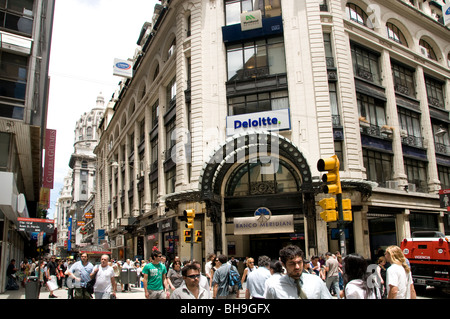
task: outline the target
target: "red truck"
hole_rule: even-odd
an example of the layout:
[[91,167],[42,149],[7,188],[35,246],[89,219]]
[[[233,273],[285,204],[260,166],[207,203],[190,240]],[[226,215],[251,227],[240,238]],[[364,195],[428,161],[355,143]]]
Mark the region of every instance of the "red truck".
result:
[[427,285],[446,289],[450,288],[450,236],[445,236],[443,233],[434,231],[418,231],[413,233],[411,238],[405,238],[401,244],[401,248],[405,256],[410,262],[415,288],[418,292],[425,290]]

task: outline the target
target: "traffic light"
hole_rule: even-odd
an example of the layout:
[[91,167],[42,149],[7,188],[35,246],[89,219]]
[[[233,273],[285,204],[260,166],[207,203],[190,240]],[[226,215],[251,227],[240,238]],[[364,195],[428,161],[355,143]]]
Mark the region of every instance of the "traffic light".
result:
[[185,230],[184,233],[184,240],[186,243],[190,243],[192,239],[192,231],[190,230]]
[[342,202],[343,216],[343,220],[346,221],[352,221],[352,213],[351,208],[352,210],[351,203],[351,199],[343,199]]
[[186,228],[193,229],[194,229],[194,225],[195,211],[194,209],[190,209],[188,210],[184,210],[183,213],[187,221],[186,226]]
[[202,231],[198,230],[195,232],[195,236],[194,241],[196,243],[201,243],[202,241]]
[[322,181],[329,184],[324,187],[324,193],[341,194],[342,192],[339,173],[339,168],[340,164],[337,155],[333,155],[332,157],[325,159],[320,159],[317,163],[317,167],[319,171],[328,171],[328,173],[322,175]]
[[319,205],[323,208],[323,212],[320,213],[320,217],[326,222],[332,222],[337,220],[338,218],[338,213],[336,210],[336,202],[334,198],[326,198],[319,201]]

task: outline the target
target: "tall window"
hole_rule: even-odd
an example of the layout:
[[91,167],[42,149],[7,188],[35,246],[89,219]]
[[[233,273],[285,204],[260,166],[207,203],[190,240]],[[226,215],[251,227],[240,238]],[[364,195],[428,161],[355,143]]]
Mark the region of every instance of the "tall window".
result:
[[31,36],[33,27],[33,0],[0,0],[0,28],[5,28],[22,34],[26,36]]
[[175,192],[176,174],[176,166],[165,173],[166,179],[166,194],[170,194]]
[[151,170],[152,172],[158,169],[158,137],[156,136],[151,142]]
[[154,126],[158,125],[159,109],[159,100],[155,102],[152,107],[152,127],[156,127]]
[[[404,164],[405,172],[407,176],[408,183],[415,185],[416,191],[421,192],[427,192],[427,181],[428,179],[426,167],[426,162],[421,161],[408,158],[404,158]],[[410,191],[414,191],[413,189],[409,189]]]
[[423,148],[423,140],[421,132],[420,115],[419,113],[409,110],[403,108],[399,108],[398,111],[400,129],[405,133],[402,133],[402,142],[406,145]]
[[352,44],[351,50],[354,75],[363,79],[374,83],[380,85],[381,83],[380,74],[379,59],[379,55],[373,52],[358,46]]
[[379,127],[386,125],[386,119],[384,102],[369,96],[357,92],[357,100],[358,106],[359,116],[363,118],[372,125]]
[[174,77],[169,83],[166,88],[166,93],[168,109],[166,110],[168,110],[175,105],[176,101],[176,78]]
[[385,182],[392,179],[392,155],[385,153],[372,151],[367,149],[363,149],[363,155],[364,167],[366,168],[367,178],[368,180],[378,182],[381,186],[385,186]]
[[416,95],[415,88],[414,75],[414,71],[399,64],[392,61],[392,71],[394,82],[394,87],[396,92],[413,97]]
[[432,47],[429,43],[422,39],[419,42],[420,49],[423,50],[422,54],[426,55],[428,58],[433,60],[437,61],[437,57]]
[[264,77],[265,76],[286,73],[286,66],[284,45],[284,41],[282,37],[265,39],[227,46],[227,61],[228,81],[241,80]]
[[440,108],[445,108],[445,104],[443,91],[443,87],[444,83],[434,79],[427,76],[425,76],[425,81],[427,93],[427,97],[429,105],[434,106]]
[[340,114],[339,109],[338,99],[337,88],[336,82],[329,82],[329,86],[330,104],[331,109],[332,121],[333,126],[341,126]]
[[172,149],[176,144],[176,140],[175,131],[176,127],[175,120],[171,120],[166,126],[166,153],[165,160],[168,160],[172,155]]
[[28,70],[28,59],[27,57],[9,53],[8,52],[0,51],[0,116],[21,120],[23,119],[26,93]]
[[441,189],[450,189],[450,167],[438,165],[437,167],[438,169],[438,173],[441,186]]
[[263,18],[268,18],[277,16],[281,16],[281,0],[225,0],[226,26],[240,23],[240,17],[241,13],[251,11],[261,10]]
[[445,124],[441,122],[436,122],[432,120],[432,128],[434,139],[436,153],[442,154],[450,156],[450,141],[449,137],[448,124]]

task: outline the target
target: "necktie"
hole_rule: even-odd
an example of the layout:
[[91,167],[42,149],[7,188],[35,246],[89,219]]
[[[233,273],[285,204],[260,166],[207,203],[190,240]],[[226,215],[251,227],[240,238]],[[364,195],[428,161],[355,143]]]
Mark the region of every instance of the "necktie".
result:
[[297,279],[293,282],[295,282],[297,288],[298,298],[301,299],[307,299],[307,297],[305,293],[303,292],[302,287],[302,281],[299,279]]

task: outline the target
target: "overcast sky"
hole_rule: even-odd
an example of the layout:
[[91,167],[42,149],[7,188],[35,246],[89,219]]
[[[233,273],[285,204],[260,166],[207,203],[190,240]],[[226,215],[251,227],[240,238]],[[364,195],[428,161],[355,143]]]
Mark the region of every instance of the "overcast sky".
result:
[[101,91],[107,104],[121,79],[112,75],[113,58],[127,59],[133,57],[142,25],[147,21],[151,22],[155,4],[160,2],[156,0],[56,0],[54,20],[49,75],[51,76],[47,128],[57,130],[54,188],[51,193],[49,214],[49,218],[54,218],[55,205],[64,182],[64,177],[68,175],[70,157],[73,152],[75,125],[83,113],[88,112],[96,105],[96,99]]

